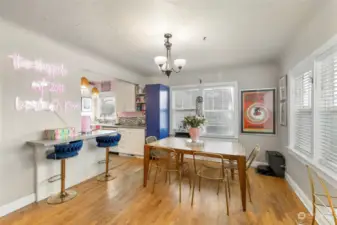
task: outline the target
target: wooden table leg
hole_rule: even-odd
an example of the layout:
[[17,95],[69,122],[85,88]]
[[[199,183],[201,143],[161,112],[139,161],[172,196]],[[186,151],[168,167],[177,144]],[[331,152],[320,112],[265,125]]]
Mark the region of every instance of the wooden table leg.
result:
[[238,167],[239,177],[240,185],[241,195],[242,205],[243,211],[246,211],[246,159],[243,155],[243,157],[239,157],[237,161]]
[[180,155],[181,159],[180,157],[181,165],[183,165],[184,161],[184,154],[182,152]]
[[147,186],[148,174],[149,167],[150,155],[150,146],[144,145],[144,171],[143,182],[143,186],[145,187]]

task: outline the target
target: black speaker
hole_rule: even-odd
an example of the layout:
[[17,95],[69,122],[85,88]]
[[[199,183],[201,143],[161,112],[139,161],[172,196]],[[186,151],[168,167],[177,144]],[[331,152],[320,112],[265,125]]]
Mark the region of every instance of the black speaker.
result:
[[269,166],[261,165],[256,168],[256,172],[263,175],[273,176],[280,177],[284,178],[285,174],[285,160],[284,156],[280,153],[276,151],[266,151],[266,155],[265,156]]

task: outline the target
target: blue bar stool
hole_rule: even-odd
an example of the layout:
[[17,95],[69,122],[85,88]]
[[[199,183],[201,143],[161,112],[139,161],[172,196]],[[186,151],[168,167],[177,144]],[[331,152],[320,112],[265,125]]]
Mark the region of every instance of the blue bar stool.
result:
[[118,133],[117,135],[113,136],[104,136],[96,137],[97,147],[104,148],[106,149],[105,169],[105,173],[101,175],[100,174],[97,178],[98,181],[107,181],[115,179],[116,177],[109,174],[109,148],[118,146],[118,142],[119,142],[121,138],[121,134]]
[[79,141],[70,142],[69,144],[64,144],[56,145],[54,146],[55,150],[55,151],[47,155],[47,159],[56,160],[61,160],[61,192],[57,194],[51,196],[47,199],[47,203],[50,204],[58,204],[66,202],[76,197],[77,193],[76,191],[72,190],[65,190],[65,183],[66,159],[72,157],[77,156],[83,145],[83,141],[79,139]]

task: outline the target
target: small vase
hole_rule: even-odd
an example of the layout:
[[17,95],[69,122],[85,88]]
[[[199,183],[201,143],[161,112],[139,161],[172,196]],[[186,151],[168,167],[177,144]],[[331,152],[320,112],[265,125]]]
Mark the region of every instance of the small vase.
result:
[[198,128],[190,128],[189,133],[191,138],[193,142],[197,142],[199,140],[200,136],[200,129]]

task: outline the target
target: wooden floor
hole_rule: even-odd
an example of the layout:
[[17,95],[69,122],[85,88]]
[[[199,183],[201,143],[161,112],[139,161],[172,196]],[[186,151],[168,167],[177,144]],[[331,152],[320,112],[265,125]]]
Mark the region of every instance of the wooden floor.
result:
[[74,187],[80,194],[74,200],[60,205],[49,205],[44,201],[30,205],[0,219],[0,225],[54,225],[58,224],[67,225],[129,224],[136,225],[148,225],[152,224],[161,225],[235,225],[250,224],[263,225],[294,224],[299,212],[306,212],[305,208],[288,186],[285,180],[257,175],[253,169],[249,171],[252,187],[252,193],[253,203],[248,203],[247,212],[242,212],[237,178],[231,183],[232,195],[230,201],[230,217],[225,214],[225,196],[223,190],[218,197],[216,191],[216,183],[202,181],[201,193],[196,190],[194,205],[191,209],[190,202],[191,194],[187,179],[184,179],[182,203],[178,203],[178,186],[175,181],[171,185],[165,184],[163,174],[161,175],[154,194],[151,195],[152,179],[148,188],[143,188],[143,163],[142,159],[131,158],[118,167],[114,168],[111,172],[118,176],[115,180],[107,182],[99,182],[94,179],[89,180]]

